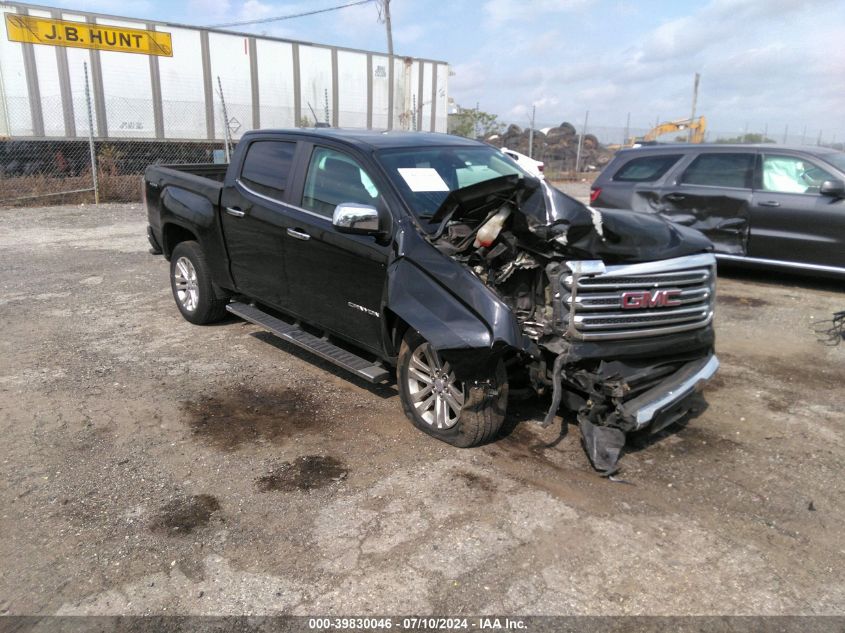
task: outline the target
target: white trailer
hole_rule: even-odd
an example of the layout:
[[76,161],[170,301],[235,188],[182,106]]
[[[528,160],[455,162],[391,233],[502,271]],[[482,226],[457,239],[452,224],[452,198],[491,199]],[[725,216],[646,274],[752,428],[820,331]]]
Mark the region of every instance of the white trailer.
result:
[[245,131],[257,128],[285,128],[326,123],[335,127],[420,130],[446,132],[449,66],[443,61],[395,56],[374,52],[226,31],[11,2],[0,4],[5,29],[0,26],[0,137],[70,139],[88,137],[88,117],[83,66],[87,61],[91,82],[94,134],[97,139],[198,140],[224,140],[222,102],[225,98],[231,136],[236,139]]

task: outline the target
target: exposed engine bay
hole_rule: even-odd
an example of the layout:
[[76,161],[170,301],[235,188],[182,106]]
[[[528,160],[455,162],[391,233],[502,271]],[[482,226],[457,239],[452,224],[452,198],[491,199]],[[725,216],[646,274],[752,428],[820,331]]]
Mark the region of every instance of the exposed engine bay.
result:
[[[616,472],[627,434],[647,428],[653,433],[691,412],[697,401],[687,396],[719,366],[712,353],[712,282],[716,272],[705,273],[701,267],[675,270],[681,261],[692,260],[711,249],[707,240],[695,232],[628,212],[602,212],[577,202],[542,181],[506,176],[451,192],[431,219],[428,241],[475,275],[512,310],[522,331],[532,343],[533,354],[522,362],[530,390],[541,395],[551,394],[551,404],[542,425],[551,425],[561,404],[575,412],[585,450],[595,468],[608,476]],[[656,411],[642,413],[672,387],[691,392]],[[660,334],[684,331],[683,344]],[[607,310],[578,316],[572,307]],[[619,276],[628,270],[646,272],[650,277]],[[617,309],[644,308],[630,317]],[[668,260],[673,263],[662,268],[660,262]],[[602,288],[614,288],[609,295]]]

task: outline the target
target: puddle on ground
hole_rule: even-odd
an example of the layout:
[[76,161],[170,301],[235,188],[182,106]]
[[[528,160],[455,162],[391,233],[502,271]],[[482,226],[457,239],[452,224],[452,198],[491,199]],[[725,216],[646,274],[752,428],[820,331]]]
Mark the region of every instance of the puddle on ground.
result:
[[486,476],[466,471],[461,470],[456,472],[457,477],[466,483],[469,488],[473,490],[479,490],[490,493],[495,493],[498,489],[497,483],[492,479]]
[[193,435],[223,450],[235,450],[247,443],[264,442],[282,443],[287,437],[301,431],[318,429],[325,420],[318,400],[310,391],[299,389],[281,389],[273,392],[237,391],[204,398],[196,401],[183,403],[182,410]]
[[344,463],[330,456],[310,455],[299,457],[292,462],[284,462],[267,474],[256,479],[256,486],[260,492],[308,490],[324,487],[346,478],[348,471]]
[[218,499],[212,495],[200,494],[175,499],[162,506],[150,524],[151,531],[171,535],[189,534],[197,529],[207,525],[213,513],[221,509]]

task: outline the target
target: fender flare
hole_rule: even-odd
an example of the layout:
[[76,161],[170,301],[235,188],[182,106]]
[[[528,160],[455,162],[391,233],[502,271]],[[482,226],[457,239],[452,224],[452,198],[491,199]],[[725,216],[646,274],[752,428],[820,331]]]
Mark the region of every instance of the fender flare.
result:
[[472,278],[480,287],[463,301],[418,266],[403,258],[393,263],[388,274],[388,297],[387,308],[415,330],[437,350],[454,350],[485,349],[511,347],[522,350],[525,345],[523,335],[511,310],[477,279]]
[[193,226],[207,228],[212,226],[216,217],[214,205],[205,197],[178,187],[166,187],[161,196],[161,205],[168,215],[182,220],[189,227]]

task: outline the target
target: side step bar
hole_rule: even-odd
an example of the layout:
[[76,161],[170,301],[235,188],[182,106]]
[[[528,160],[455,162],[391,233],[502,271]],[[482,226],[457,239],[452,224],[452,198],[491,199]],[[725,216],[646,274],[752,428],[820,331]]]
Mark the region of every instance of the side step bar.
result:
[[345,350],[333,344],[326,340],[313,335],[292,324],[279,319],[265,312],[254,306],[239,302],[232,302],[226,306],[227,311],[243,319],[259,326],[288,342],[309,351],[334,364],[347,370],[372,383],[380,383],[389,379],[390,374],[385,368]]

